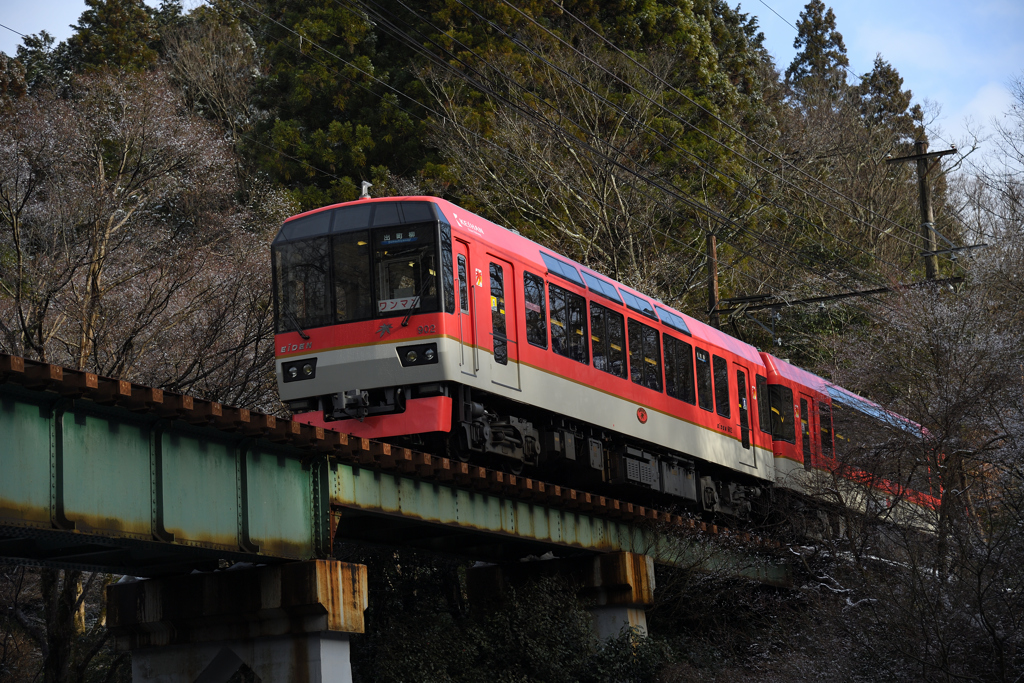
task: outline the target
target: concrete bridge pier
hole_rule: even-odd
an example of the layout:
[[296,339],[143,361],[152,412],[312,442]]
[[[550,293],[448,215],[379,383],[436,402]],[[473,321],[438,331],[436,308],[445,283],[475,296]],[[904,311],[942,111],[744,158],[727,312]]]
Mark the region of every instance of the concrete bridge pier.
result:
[[177,683],[348,683],[352,680],[348,634],[364,632],[363,613],[367,605],[366,567],[328,559],[113,584],[107,588],[108,625],[119,649],[132,652],[132,682]]
[[484,605],[501,597],[508,583],[525,580],[538,575],[561,575],[580,586],[580,596],[591,603],[592,628],[600,641],[618,636],[626,626],[634,628],[643,636],[647,633],[646,609],[654,604],[655,579],[653,561],[650,556],[627,552],[614,552],[591,556],[562,559],[540,560],[507,565],[491,565],[475,567],[469,571],[468,580],[471,603]]
[[650,556],[626,552],[599,555],[592,559],[589,567],[583,565],[583,595],[594,601],[590,609],[594,632],[601,641],[618,636],[626,626],[634,628],[645,637],[647,633],[646,609],[654,604],[655,579],[653,561]]

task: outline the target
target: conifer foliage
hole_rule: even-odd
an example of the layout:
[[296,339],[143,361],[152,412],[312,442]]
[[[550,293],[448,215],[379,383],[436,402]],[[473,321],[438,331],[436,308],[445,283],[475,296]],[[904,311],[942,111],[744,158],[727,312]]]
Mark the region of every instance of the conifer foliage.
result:
[[800,14],[800,19],[797,25],[798,33],[792,46],[800,51],[785,73],[786,82],[792,86],[799,88],[810,81],[823,81],[838,89],[846,82],[846,69],[849,65],[845,44],[841,34],[837,31],[835,14],[832,9],[827,7],[822,0],[811,0]]
[[85,70],[96,70],[113,67],[133,71],[141,70],[152,66],[156,62],[157,54],[153,46],[157,38],[156,26],[143,0],[85,0],[88,9],[81,15],[73,35],[69,40],[69,45],[80,61]]
[[[912,282],[921,277],[916,180],[910,167],[885,163],[924,139],[928,113],[881,53],[867,74],[852,75],[837,15],[821,0],[810,0],[799,17],[795,60],[783,71],[765,51],[757,19],[724,0],[423,0],[213,0],[186,12],[179,0],[88,0],[71,38],[59,44],[45,32],[26,37],[14,56],[0,54],[0,350],[246,407],[282,413],[274,379],[268,242],[286,215],[358,197],[360,181],[371,180],[375,194],[433,194],[448,198],[702,319],[706,317],[707,241],[716,236],[722,296],[761,295],[788,300]],[[1024,85],[1016,83],[1013,114],[997,132],[999,162],[933,180],[937,228],[949,241],[998,244],[986,268],[943,260],[942,275],[963,276],[965,292],[923,291],[866,311],[860,299],[767,314],[737,307],[722,317],[732,333],[807,367],[816,365],[926,425],[942,448],[907,448],[895,465],[941,471],[943,517],[925,542],[915,531],[896,539],[867,515],[849,519],[838,538],[802,540],[807,581],[791,594],[710,584],[698,576],[674,596],[688,611],[651,618],[655,638],[639,643],[630,634],[602,648],[590,639],[584,607],[570,587],[550,583],[523,588],[487,617],[470,613],[463,590],[465,564],[425,554],[364,553],[373,573],[369,633],[353,647],[356,676],[366,680],[479,680],[498,668],[507,680],[747,680],[1018,680],[1024,669],[1020,477],[1021,443],[1019,294]],[[101,586],[111,578],[74,571],[0,571],[0,678],[60,682],[128,679],[126,661],[103,644]],[[896,566],[880,560],[879,539],[902,553]],[[543,601],[560,608],[555,615],[535,611]]]

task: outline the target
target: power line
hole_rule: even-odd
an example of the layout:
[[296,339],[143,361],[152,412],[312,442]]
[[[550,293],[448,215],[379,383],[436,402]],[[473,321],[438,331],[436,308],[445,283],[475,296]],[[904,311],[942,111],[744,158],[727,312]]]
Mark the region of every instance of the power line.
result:
[[[910,229],[883,216],[863,205],[791,163],[783,157],[749,136],[695,101],[669,83],[652,72],[631,56],[559,4],[559,0],[549,0],[561,11],[613,49],[617,51],[637,66],[664,83],[693,105],[769,155],[775,157],[814,184],[832,192],[846,201],[874,216],[900,229],[910,231]],[[869,227],[874,227],[865,221],[849,214],[844,214]],[[718,144],[724,144],[697,128],[693,128]],[[802,190],[810,196],[814,197],[832,208],[836,208],[806,190]]]
[[[799,33],[799,28],[792,23],[763,0],[759,0],[760,3],[766,7],[795,31]],[[846,71],[855,78],[860,81],[864,81],[864,77],[854,72],[847,66],[842,66]],[[952,143],[933,132],[935,137],[950,146],[954,146]]]
[[[390,30],[406,40],[410,45],[419,50],[432,59],[436,60],[457,75],[471,83],[483,92],[501,100],[522,113],[536,120],[556,132],[568,133],[563,127],[532,110],[526,109],[509,100],[488,87],[482,82],[478,82],[470,76],[426,51],[404,31],[393,24],[388,18],[364,5],[364,9],[373,13],[377,20],[386,26],[390,26]],[[753,235],[745,228],[730,218],[724,216],[704,205],[674,191],[679,189],[670,183],[666,183],[657,181],[651,177],[629,168],[584,141],[584,145],[592,152],[624,171],[647,183],[682,202],[717,218],[722,221],[735,227],[739,231],[750,235],[759,241],[765,241],[765,235]],[[823,278],[841,284],[828,274],[816,273],[813,267],[806,266],[798,263],[797,265]],[[479,56],[471,48],[460,42],[468,51],[479,59]],[[755,254],[753,257],[770,267],[772,267],[759,256]],[[522,86],[506,76],[504,77],[525,90],[524,86]],[[426,24],[438,31],[437,27],[424,20]],[[563,111],[556,109],[560,116],[566,118]],[[453,54],[454,59],[465,64],[465,62]],[[414,15],[421,19],[417,13],[406,7]],[[488,64],[487,60],[480,59],[483,63]],[[549,109],[554,107],[547,102]],[[475,72],[479,73],[474,68],[468,67]],[[494,69],[499,73],[504,73],[499,70]],[[451,53],[443,48],[440,48],[446,52]],[[581,132],[585,132],[581,127]]]
[[[389,84],[383,81],[372,74],[365,72],[364,70],[342,58],[324,47],[315,41],[309,40],[309,42],[325,53],[330,55],[342,63],[352,67],[359,71],[359,72],[384,85],[391,90],[405,98],[417,104],[422,104],[412,98],[408,95],[399,91]],[[302,37],[297,32],[284,25],[255,8],[242,0],[238,0],[244,5],[255,11],[287,31],[299,37]],[[499,148],[491,142],[483,138],[469,129],[465,129],[465,127],[458,124],[460,128],[462,128],[466,130],[476,137],[493,146],[504,154],[511,156],[525,162],[526,161],[509,152],[507,149]],[[673,236],[660,230],[655,230],[655,231],[667,238],[675,242],[684,248],[693,251],[697,251],[696,247],[685,243]],[[727,264],[725,266],[736,271],[741,275],[750,279],[754,279],[751,275],[742,270],[738,270],[734,264]],[[758,260],[762,260],[759,255],[754,254],[750,254],[741,249],[737,249],[737,251],[748,256],[750,256]],[[312,168],[316,168],[304,161],[283,153],[275,148],[269,147],[291,158],[301,162]],[[415,41],[411,41],[410,37],[399,29],[399,33],[408,41],[415,45]],[[483,92],[487,92],[493,96],[498,96],[487,88],[482,88]],[[439,114],[429,107],[424,105],[423,107],[437,116]],[[869,311],[865,310],[863,311],[872,317],[878,317]],[[375,96],[379,97],[379,94],[368,89],[366,90]],[[333,177],[338,178],[332,174],[322,171],[322,169],[315,169]],[[419,116],[410,112],[406,112],[413,116],[424,120]],[[634,173],[638,179],[645,179],[641,175]],[[270,147],[261,143],[258,143],[263,146]],[[772,266],[767,263],[764,264],[770,267]],[[305,54],[300,52],[303,56],[307,56]],[[466,78],[471,82],[473,80]],[[324,65],[321,61],[320,65]],[[560,129],[565,133],[564,129]],[[345,77],[348,80],[352,80]],[[622,169],[628,171],[628,169]]]
[[1,24],[0,23],[0,28],[3,28],[14,33],[23,38],[27,37],[26,35],[19,32],[5,25]]
[[[324,52],[334,57],[347,66],[354,68],[414,103],[421,104],[406,94],[399,91],[389,84],[372,74],[328,50],[315,41],[304,39],[308,42]],[[499,146],[460,124],[453,122],[460,128],[493,147],[503,154],[510,156],[525,164],[526,160],[516,155],[510,153],[508,149]],[[340,179],[338,176],[313,166],[306,161],[289,155],[277,148],[255,140],[245,135],[249,139],[266,148],[274,150],[291,159],[299,162],[309,167],[333,178]],[[296,35],[302,37],[298,33],[250,5],[243,0],[237,0],[240,2],[282,28]],[[676,242],[682,246],[696,251],[696,247],[690,247],[675,237],[663,232],[654,230],[667,238]],[[362,88],[372,95],[379,98],[378,94],[334,70],[335,74],[341,76],[350,82]],[[425,109],[441,119],[444,115],[423,104]],[[423,121],[427,120],[403,108],[399,107],[402,111]],[[732,264],[725,264],[729,267],[736,269],[740,274],[751,277]],[[754,256],[741,249],[736,249],[739,253],[749,256]],[[605,207],[615,209],[602,200],[598,199]],[[322,66],[328,67],[325,63],[317,61]],[[297,51],[302,56],[306,56],[303,52]]]
[[[764,235],[754,235],[748,230],[734,221],[733,219],[726,217],[712,209],[706,205],[688,198],[671,190],[679,190],[671,183],[665,183],[655,182],[649,177],[638,174],[635,170],[627,168],[623,165],[610,158],[602,152],[590,146],[592,152],[602,155],[607,160],[618,165],[623,170],[634,175],[639,179],[643,180],[653,185],[664,192],[671,194],[684,203],[688,203],[691,207],[713,216],[714,218],[734,226],[738,230],[747,234],[759,241],[770,243],[774,243],[777,248],[789,250],[788,248],[772,240],[767,239]],[[501,96],[499,96],[481,83],[476,86],[494,96],[501,97],[502,100],[517,108],[518,110],[531,117],[538,118],[536,113],[518,106]],[[504,72],[492,66],[496,72],[525,92],[530,92],[526,87],[504,74]],[[429,21],[424,20],[413,10],[399,0],[399,2],[404,8],[436,31],[440,31],[437,27],[432,25]],[[563,112],[541,98],[540,101],[545,103],[549,108],[553,109],[558,113],[560,118],[565,118],[571,122],[573,120]],[[408,38],[408,35],[403,32],[392,24],[388,19],[377,12],[378,19],[384,23],[393,27],[393,30],[401,32]],[[466,7],[479,18],[491,24],[491,26],[508,37],[506,33],[501,28],[496,26],[470,8]],[[469,52],[485,63],[489,63],[480,57],[471,48],[460,42],[459,44],[466,48]],[[553,128],[563,129],[558,125],[545,118],[540,118],[547,125]],[[826,274],[816,273],[819,277],[835,281],[830,275]],[[813,273],[815,268],[805,265],[797,264]],[[588,135],[591,134],[580,126],[581,132]],[[597,94],[580,84],[585,89],[592,94]],[[524,48],[532,54],[538,56],[527,48]],[[613,146],[610,147],[621,153],[622,152]],[[465,63],[464,61],[456,57],[456,60]],[[521,42],[513,41],[521,46]],[[465,6],[460,0],[456,1]],[[668,184],[669,188],[663,186]],[[414,44],[411,40],[409,44]],[[376,1],[372,4],[377,5]]]
[[[552,37],[621,83],[677,120],[700,132],[707,138],[715,142],[730,152],[759,169],[768,173],[785,184],[800,190],[816,199],[820,199],[790,181],[767,169],[730,146],[707,133],[691,122],[683,118],[657,101],[640,91],[589,56],[585,54],[558,36],[531,17],[514,6],[507,0],[503,0],[504,3]],[[712,162],[698,156],[689,150],[679,147],[660,132],[638,121],[636,122],[663,139],[676,149],[735,181],[749,191],[757,194],[768,203],[806,223],[807,219],[795,211],[778,203],[756,188],[749,186],[736,176],[722,170]],[[490,22],[494,26],[511,40],[542,60],[551,67],[571,78],[568,74],[524,45],[518,40]],[[842,242],[874,258],[878,257],[832,231],[824,230]],[[619,107],[602,96],[577,81],[577,84],[606,103],[622,111]],[[856,217],[849,213],[826,203],[831,208],[856,221]],[[888,265],[897,268],[895,264],[879,259]],[[901,238],[896,238],[909,245],[913,243]],[[480,15],[467,6],[474,14]],[[460,0],[455,0],[461,4],[466,5]],[[815,224],[814,227],[824,227]]]
[[[294,157],[285,153],[279,149],[256,140],[248,136],[242,136],[262,146],[276,151],[293,160],[303,164],[328,176],[338,179],[338,176],[313,166],[304,160]],[[500,147],[470,129],[466,128],[460,124],[455,124],[481,141],[494,147],[504,154],[512,157],[523,163],[527,163],[525,159],[509,152],[509,150]],[[692,251],[700,255],[699,249],[692,245],[685,243],[676,237],[659,229],[651,228],[654,232],[670,240],[675,242],[685,249]],[[734,271],[740,275],[754,281],[756,284],[760,284],[752,275],[740,269],[733,263],[725,262],[721,262],[724,267]],[[737,249],[739,253],[757,258],[759,258],[741,249]],[[610,206],[605,202],[599,198],[595,198],[607,208],[617,208]],[[334,54],[317,44],[314,41],[310,41],[329,54]],[[275,20],[270,19],[286,30],[292,31]],[[338,57],[341,62],[347,65],[351,64],[342,58]],[[299,51],[295,50],[289,46],[301,56],[310,57]],[[416,102],[410,97],[402,93],[408,100]],[[328,66],[322,62],[316,62],[324,67]],[[384,83],[374,76],[374,80]],[[377,95],[371,91],[367,91],[372,94]],[[428,111],[433,111],[427,106]],[[332,70],[337,74],[337,70]],[[410,115],[417,116],[415,115],[410,112]],[[866,311],[870,315],[874,315]],[[417,117],[423,120],[422,117]]]

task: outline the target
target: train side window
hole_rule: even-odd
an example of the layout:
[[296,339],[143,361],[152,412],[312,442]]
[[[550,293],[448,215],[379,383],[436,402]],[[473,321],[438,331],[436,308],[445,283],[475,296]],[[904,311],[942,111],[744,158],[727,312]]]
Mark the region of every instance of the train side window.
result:
[[529,272],[524,272],[524,299],[527,339],[529,343],[542,348],[547,348],[547,321],[544,283],[543,279]]
[[710,357],[709,353],[705,350],[697,347],[695,351],[696,364],[697,394],[698,404],[700,408],[709,411],[713,411],[712,380]]
[[591,318],[591,333],[593,364],[595,368],[622,378],[626,378],[626,372],[624,330],[624,319],[622,315],[610,310],[599,304],[591,302],[590,306]]
[[663,334],[666,394],[694,405],[696,401],[694,377],[693,349],[690,344],[667,334]]
[[769,402],[769,394],[766,376],[756,375],[757,411],[760,431],[771,435],[771,410]]
[[771,413],[771,426],[773,439],[780,440],[795,444],[795,432],[792,389],[779,385],[770,385],[769,390]]
[[490,299],[492,318],[492,331],[495,363],[507,365],[508,359],[506,320],[504,293],[503,270],[502,266],[491,262],[489,266],[490,282]]
[[728,364],[725,359],[716,355],[713,359],[714,383],[714,393],[716,408],[716,412],[721,416],[728,418],[731,413],[731,405],[729,399],[729,379]]
[[280,245],[273,249],[278,312],[277,321],[277,332],[322,326],[332,323],[331,307],[329,241],[325,237]]
[[440,224],[442,247],[441,251],[442,265],[442,283],[445,313],[455,313],[454,273],[451,228],[448,223],[443,222]]
[[659,333],[653,328],[633,320],[628,321],[630,361],[630,375],[633,382],[657,391],[662,391],[661,359]]
[[460,305],[461,311],[465,313],[469,313],[469,304],[468,285],[466,259],[464,255],[458,255],[458,262],[459,290]]
[[806,399],[801,399],[800,404],[802,439],[802,450],[805,469],[810,470],[812,466],[811,461],[811,451],[810,416],[808,403]]
[[589,358],[586,313],[586,300],[580,296],[549,283],[549,294],[552,349],[555,353],[589,365]]
[[833,457],[833,441],[832,430],[833,432],[831,410],[828,404],[824,402],[818,402],[821,436],[822,452],[824,456],[829,458]]

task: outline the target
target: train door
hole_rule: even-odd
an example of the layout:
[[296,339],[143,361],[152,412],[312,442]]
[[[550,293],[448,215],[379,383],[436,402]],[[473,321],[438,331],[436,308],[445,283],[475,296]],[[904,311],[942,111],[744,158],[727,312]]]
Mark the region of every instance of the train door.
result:
[[735,370],[737,391],[738,413],[741,441],[743,450],[740,455],[740,463],[752,467],[756,467],[756,458],[751,443],[749,407],[750,407],[750,396],[749,375],[746,369],[737,365]]
[[483,283],[482,271],[479,275],[479,281],[475,280],[469,257],[468,245],[464,242],[456,239],[453,244],[455,253],[457,276],[457,304],[459,320],[459,331],[461,346],[460,366],[462,373],[472,376],[476,376],[479,366],[475,339],[476,333],[476,310],[477,306],[474,295],[474,287],[482,287]]
[[517,310],[513,267],[511,263],[488,254],[487,263],[487,273],[489,285],[490,327],[485,333],[491,335],[493,352],[491,372],[493,382],[516,390],[520,390],[516,316]]
[[817,432],[817,426],[815,423],[814,399],[806,394],[800,393],[800,408],[801,450],[803,458],[804,467],[807,471],[812,469],[814,461],[813,455],[814,451],[814,437]]

